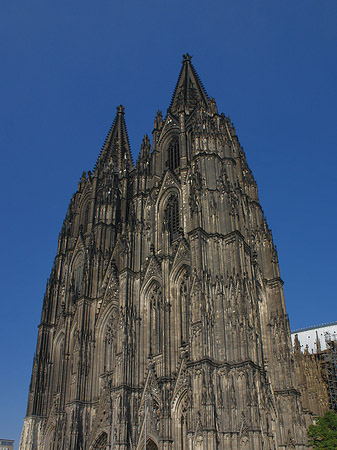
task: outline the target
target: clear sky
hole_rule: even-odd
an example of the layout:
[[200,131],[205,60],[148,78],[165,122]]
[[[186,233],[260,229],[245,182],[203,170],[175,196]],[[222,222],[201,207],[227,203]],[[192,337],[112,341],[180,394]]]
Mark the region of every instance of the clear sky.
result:
[[181,66],[181,55],[186,52],[193,55],[193,63],[209,95],[215,97],[220,111],[231,117],[258,185],[261,202],[278,248],[281,274],[285,282],[285,299],[292,329],[337,320],[336,307],[337,266],[336,262],[337,132],[337,0],[211,0],[207,1],[101,0],[2,0],[0,8],[0,116],[1,190],[4,202],[1,221],[0,438],[19,439],[25,413],[30,377],[44,290],[56,252],[58,235],[71,197],[83,170],[92,169],[119,104],[125,105],[128,130],[135,161],[144,133],[151,135],[155,115],[158,109],[166,113]]

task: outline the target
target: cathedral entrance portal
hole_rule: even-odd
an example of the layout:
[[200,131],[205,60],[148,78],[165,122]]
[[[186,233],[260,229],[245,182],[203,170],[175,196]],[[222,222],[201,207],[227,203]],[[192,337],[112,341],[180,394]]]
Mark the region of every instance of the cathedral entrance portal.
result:
[[[149,439],[146,444],[146,450],[158,450],[158,446],[150,439]],[[142,448],[145,450],[144,447]]]

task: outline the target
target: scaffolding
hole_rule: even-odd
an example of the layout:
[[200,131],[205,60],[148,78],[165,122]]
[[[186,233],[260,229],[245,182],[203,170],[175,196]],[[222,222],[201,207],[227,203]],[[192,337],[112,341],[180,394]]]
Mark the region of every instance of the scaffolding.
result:
[[326,336],[327,349],[323,353],[323,365],[325,373],[327,384],[330,401],[331,409],[337,413],[337,341],[328,334]]

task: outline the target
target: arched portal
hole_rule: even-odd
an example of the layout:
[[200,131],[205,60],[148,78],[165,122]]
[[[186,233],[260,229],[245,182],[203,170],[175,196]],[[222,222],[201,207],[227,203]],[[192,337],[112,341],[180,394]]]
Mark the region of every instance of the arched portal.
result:
[[148,438],[146,445],[146,450],[158,450],[158,446],[155,444],[153,440],[149,439]]

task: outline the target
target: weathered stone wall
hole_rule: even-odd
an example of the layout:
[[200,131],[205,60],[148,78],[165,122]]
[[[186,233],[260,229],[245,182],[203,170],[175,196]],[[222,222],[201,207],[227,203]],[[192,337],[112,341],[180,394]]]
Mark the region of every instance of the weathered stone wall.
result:
[[305,421],[296,384],[289,330],[275,245],[258,199],[257,187],[230,119],[218,113],[214,99],[208,97],[190,61],[190,57],[185,54],[183,65],[166,119],[158,112],[154,126],[152,150],[149,139],[145,136],[136,166],[132,164],[124,117],[124,109],[120,106],[93,173],[84,174],[72,199],[60,234],[57,254],[45,296],[30,389],[27,413],[20,448],[77,449],[100,449],[112,444],[115,449],[142,449],[146,440],[148,449],[237,449],[272,450],[280,448],[306,449]]

